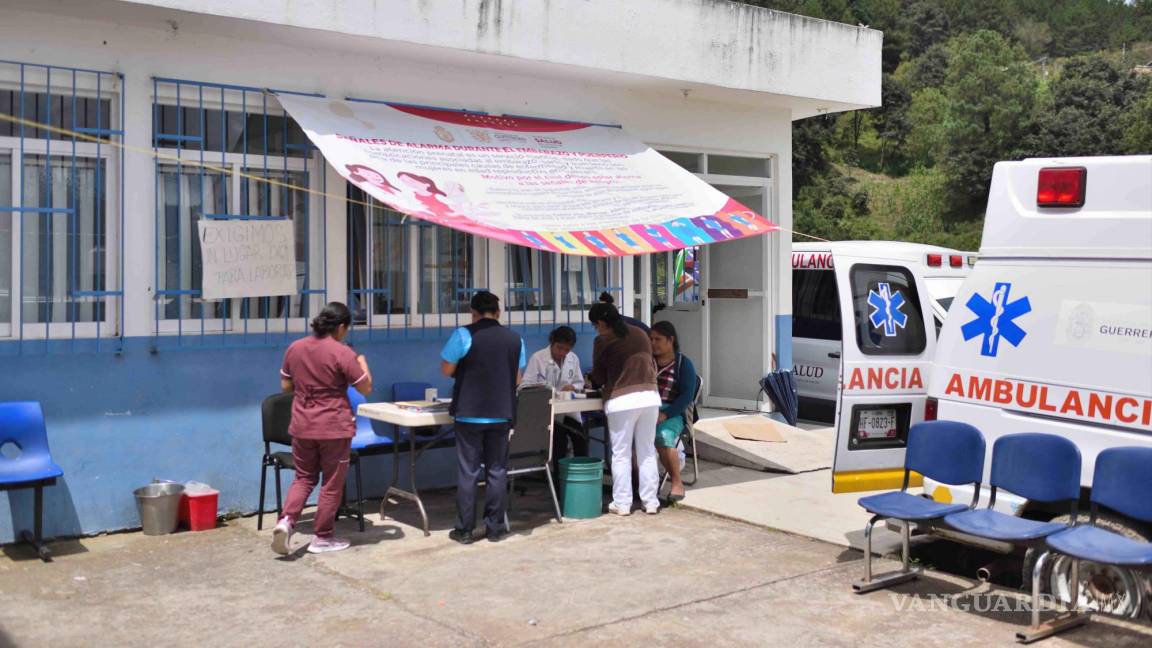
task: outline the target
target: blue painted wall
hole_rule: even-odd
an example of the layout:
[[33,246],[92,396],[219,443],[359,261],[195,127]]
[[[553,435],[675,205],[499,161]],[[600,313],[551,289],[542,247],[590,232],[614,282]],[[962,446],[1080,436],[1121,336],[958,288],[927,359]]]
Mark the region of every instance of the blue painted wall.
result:
[[[220,511],[255,512],[257,504],[262,443],[259,406],[263,398],[277,391],[283,348],[164,350],[152,353],[152,338],[125,339],[124,353],[15,352],[17,343],[0,343],[0,401],[39,400],[44,408],[53,459],[65,470],[63,479],[45,492],[45,536],[50,537],[76,536],[140,526],[132,491],[155,478],[205,482],[220,490]],[[415,339],[376,342],[357,340],[356,349],[367,356],[376,384],[372,400],[389,400],[392,382],[428,381],[447,394],[451,383],[439,375],[439,350],[448,332]],[[32,528],[32,491],[16,491],[8,494],[11,514],[0,507],[0,543],[13,540],[13,529]],[[420,480],[422,486],[446,486],[455,482],[455,455],[452,449],[433,452],[421,459]],[[381,496],[391,475],[391,456],[365,458],[365,487],[370,496]],[[524,338],[530,352],[546,345],[547,330],[530,327]],[[582,331],[577,351],[585,365],[589,364],[592,333]]]

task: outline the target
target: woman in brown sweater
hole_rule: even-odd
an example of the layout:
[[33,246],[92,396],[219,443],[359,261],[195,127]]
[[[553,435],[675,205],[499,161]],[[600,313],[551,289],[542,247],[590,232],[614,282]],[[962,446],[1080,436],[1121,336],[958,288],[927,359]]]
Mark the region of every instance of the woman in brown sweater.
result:
[[627,324],[613,304],[599,303],[590,308],[589,318],[599,334],[594,343],[591,379],[593,384],[602,388],[612,451],[613,501],[608,511],[621,515],[630,515],[633,499],[631,476],[633,447],[639,474],[639,494],[646,513],[655,514],[659,511],[657,461],[655,449],[655,434],[661,401],[656,384],[656,372],[649,338],[641,329]]

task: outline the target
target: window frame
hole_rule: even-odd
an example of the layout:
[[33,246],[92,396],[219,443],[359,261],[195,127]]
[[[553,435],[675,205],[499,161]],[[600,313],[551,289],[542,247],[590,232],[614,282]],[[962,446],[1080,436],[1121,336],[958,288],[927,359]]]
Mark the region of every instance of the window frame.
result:
[[[865,323],[871,326],[869,319],[869,310],[865,308],[860,310],[861,316],[853,321],[856,345],[859,352],[867,356],[918,356],[924,353],[928,346],[928,333],[925,328],[923,307],[915,277],[909,269],[905,266],[864,263],[855,263],[849,270],[849,278],[850,298],[854,313],[856,304],[861,299],[867,300],[867,291],[862,296],[858,290],[858,274],[865,272],[873,272],[894,273],[900,275],[905,279],[908,293],[904,298],[910,308],[906,315],[910,323],[900,330],[919,330],[918,345],[902,351],[891,351],[880,348],[871,347],[865,348],[863,336]],[[870,282],[866,281],[862,284],[866,289]]]
[[[103,198],[105,250],[104,259],[105,292],[115,292],[114,286],[121,286],[120,259],[122,252],[118,218],[114,217],[119,200],[119,165],[115,164],[118,156],[114,145],[76,142],[73,148],[72,140],[48,140],[0,136],[0,156],[7,156],[11,161],[12,207],[22,207],[21,198],[23,192],[25,159],[29,156],[41,156],[68,160],[72,158],[102,161],[105,170],[101,174],[104,186],[99,190]],[[40,215],[11,211],[3,213],[0,217],[11,219],[11,288],[10,292],[11,316],[9,320],[0,322],[0,340],[18,339],[35,340],[111,338],[120,336],[119,309],[105,302],[104,317],[98,321],[84,322],[23,322],[24,291],[23,286],[23,228],[29,217],[39,219]],[[84,297],[80,299],[105,299],[106,297]]]
[[[327,285],[326,192],[327,162],[317,149],[310,146],[306,154],[292,155],[286,139],[284,152],[233,152],[181,146],[181,140],[161,136],[156,124],[163,106],[202,111],[240,112],[243,116],[290,117],[265,90],[213,83],[161,78],[153,78],[151,139],[155,156],[153,162],[156,190],[154,210],[154,282],[152,329],[154,335],[178,337],[213,334],[282,334],[308,330],[309,316],[244,316],[243,304],[247,300],[274,300],[282,296],[225,299],[224,308],[224,317],[164,317],[160,291],[183,291],[180,287],[162,287],[162,269],[160,265],[161,169],[174,166],[180,175],[185,167],[197,168],[203,165],[228,170],[227,195],[229,214],[239,216],[249,215],[241,189],[245,177],[264,170],[273,181],[278,173],[305,173],[307,180],[306,206],[308,241],[305,289],[286,297],[307,303],[307,314],[317,313],[326,301]],[[198,90],[195,98],[185,98],[181,88]],[[258,94],[263,98],[259,104],[248,101],[248,94]],[[198,299],[196,295],[176,294],[175,299]],[[221,175],[216,170],[205,170],[204,175]],[[204,89],[213,95],[204,99]],[[164,133],[179,136],[183,133]]]
[[[368,219],[364,226],[365,240],[359,243],[353,239],[353,231],[346,229],[346,275],[348,299],[350,303],[358,296],[371,295],[375,287],[376,262],[371,225],[372,210],[383,209],[402,215],[402,249],[404,285],[407,301],[403,313],[376,314],[374,298],[369,300],[371,306],[364,321],[358,321],[356,326],[374,332],[388,332],[394,330],[428,330],[459,326],[468,313],[464,311],[440,311],[437,301],[429,312],[423,312],[422,286],[424,278],[424,261],[423,240],[424,232],[446,230],[462,236],[470,236],[471,286],[460,290],[478,290],[486,288],[479,279],[490,274],[487,267],[490,246],[486,239],[436,224],[424,222],[384,205],[365,192],[364,196],[372,207],[358,205],[363,211],[361,218]],[[366,260],[365,269],[367,288],[353,289],[351,251],[357,243],[364,246],[362,250]],[[350,212],[356,199],[346,201],[345,218],[351,218]],[[347,187],[353,186],[345,181]]]

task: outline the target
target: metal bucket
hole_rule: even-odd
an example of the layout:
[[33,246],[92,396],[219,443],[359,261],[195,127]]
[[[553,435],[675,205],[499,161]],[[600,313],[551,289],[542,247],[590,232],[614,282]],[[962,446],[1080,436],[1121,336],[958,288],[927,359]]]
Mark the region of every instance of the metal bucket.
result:
[[173,533],[178,526],[179,506],[184,490],[184,485],[177,483],[153,483],[135,490],[134,493],[144,535],[163,535]]

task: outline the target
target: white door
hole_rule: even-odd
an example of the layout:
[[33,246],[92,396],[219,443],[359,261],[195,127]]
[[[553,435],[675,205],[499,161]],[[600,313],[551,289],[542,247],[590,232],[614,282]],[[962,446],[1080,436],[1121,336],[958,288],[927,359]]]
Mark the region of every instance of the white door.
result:
[[904,452],[909,426],[924,419],[928,372],[936,341],[930,298],[923,281],[906,266],[882,260],[836,256],[835,267],[842,317],[842,354],[841,385],[837,417],[837,435],[833,473],[833,492],[848,492],[900,488],[903,476]]
[[[775,330],[770,307],[774,282],[767,269],[776,267],[770,253],[770,236],[754,236],[708,246],[704,251],[702,305],[704,332],[703,367],[705,382],[704,404],[715,407],[756,409],[758,401],[760,379],[771,369]],[[726,178],[721,182],[712,181],[716,188],[762,215],[768,213],[768,180]]]

